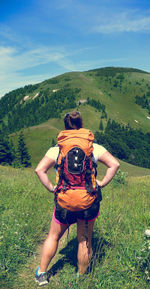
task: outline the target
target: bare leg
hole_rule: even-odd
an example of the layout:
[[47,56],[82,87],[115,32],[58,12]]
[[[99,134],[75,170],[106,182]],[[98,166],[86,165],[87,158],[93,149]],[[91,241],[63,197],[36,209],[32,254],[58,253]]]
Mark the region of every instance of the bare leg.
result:
[[93,228],[95,220],[93,221],[88,222],[88,249],[87,247],[85,235],[85,221],[81,220],[78,219],[77,224],[77,230],[78,246],[78,256],[77,254],[78,259],[78,263],[79,275],[84,274],[86,271],[88,267],[90,260],[92,256],[92,245],[91,243]]
[[44,243],[42,251],[42,255],[40,265],[39,272],[46,272],[48,266],[50,262],[55,255],[57,250],[59,241],[60,239],[63,235],[67,228],[67,225],[62,225],[55,222],[53,218],[52,220],[49,233]]

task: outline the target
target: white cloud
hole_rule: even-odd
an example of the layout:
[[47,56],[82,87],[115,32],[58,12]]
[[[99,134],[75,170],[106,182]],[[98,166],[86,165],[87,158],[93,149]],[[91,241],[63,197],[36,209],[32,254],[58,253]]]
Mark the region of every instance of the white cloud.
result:
[[43,81],[48,78],[53,77],[59,74],[57,69],[54,71],[47,71],[45,68],[44,74],[40,73],[40,65],[51,63],[57,64],[60,68],[62,74],[67,71],[82,71],[91,69],[95,67],[101,67],[114,62],[124,61],[124,59],[99,59],[86,61],[80,59],[77,63],[76,57],[88,50],[95,48],[93,47],[89,47],[77,49],[74,49],[68,52],[62,47],[43,47],[45,46],[21,52],[17,48],[7,47],[0,47],[0,64],[1,68],[0,73],[0,85],[1,89],[0,92],[0,96],[12,90],[23,86],[27,84],[34,84]]
[[[111,17],[105,19],[101,19],[101,23],[97,23],[96,25],[92,27],[91,31],[94,32],[105,34],[119,32],[150,32],[150,16],[139,16],[138,13],[133,15],[130,14],[132,13],[121,13],[117,15],[115,14]],[[99,22],[99,21],[100,20],[96,21]]]
[[[55,72],[45,72],[41,74],[32,73],[32,75],[24,76],[24,70],[27,70],[31,68],[52,62],[59,63],[66,55],[66,54],[63,48],[47,47],[42,47],[22,52],[15,48],[9,47],[0,47],[0,68],[1,66],[0,75],[0,85],[1,89],[0,92],[0,96],[4,95],[7,92],[30,83],[35,83],[39,82],[56,75]],[[65,60],[64,63],[65,66]]]
[[[27,84],[32,84],[37,83],[54,76],[58,75],[57,71],[61,73],[68,71],[79,71],[89,69],[96,64],[98,64],[98,60],[94,61],[79,61],[73,60],[74,56],[75,58],[79,55],[90,49],[94,48],[90,47],[75,49],[70,48],[67,52],[63,47],[51,47],[41,46],[41,47],[34,49],[24,51],[20,51],[18,48],[6,47],[0,47],[0,68],[1,66],[0,75],[0,85],[1,89],[0,92],[0,96],[12,90],[23,86]],[[61,69],[60,70],[54,70],[47,71],[46,68],[42,75],[40,72],[40,65],[48,64],[52,63]]]
[[39,83],[43,81],[52,77],[56,76],[56,74],[54,73],[50,73],[38,75],[33,75],[24,77],[24,76],[17,73],[11,73],[1,77],[0,78],[0,88],[1,86],[0,93],[0,97],[1,97],[7,93],[15,89],[22,87],[26,85]]
[[66,53],[63,50],[63,48],[59,48],[59,50],[56,48],[42,47],[34,49],[21,52],[17,49],[9,47],[0,47],[0,64],[3,71],[9,70],[9,71],[13,70],[14,71],[22,70],[28,68],[35,67],[41,64],[44,64],[50,62],[57,62],[61,59],[65,57]]

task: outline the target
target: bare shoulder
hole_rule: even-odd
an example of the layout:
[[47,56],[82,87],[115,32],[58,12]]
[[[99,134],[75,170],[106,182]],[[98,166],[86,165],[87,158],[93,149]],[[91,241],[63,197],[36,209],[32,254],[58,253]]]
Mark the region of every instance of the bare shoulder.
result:
[[36,169],[35,170],[36,174],[38,171],[42,171],[45,172],[50,168],[54,166],[55,162],[56,161],[52,159],[45,155],[39,163]]
[[110,152],[106,151],[99,157],[99,158],[98,160],[103,163],[109,167],[110,167],[114,166],[119,168],[120,167],[120,163],[119,162]]

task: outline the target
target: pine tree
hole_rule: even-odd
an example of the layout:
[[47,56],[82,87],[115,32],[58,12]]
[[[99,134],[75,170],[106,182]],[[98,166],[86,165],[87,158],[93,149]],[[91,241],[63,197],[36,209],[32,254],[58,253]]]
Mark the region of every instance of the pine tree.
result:
[[101,118],[99,126],[99,130],[103,131],[103,123]]
[[22,167],[30,167],[31,165],[31,158],[29,154],[24,140],[24,136],[22,131],[21,131],[18,138],[18,146],[16,158],[16,163],[17,167],[18,165]]
[[53,139],[52,138],[51,146],[54,147],[56,145],[56,141]]
[[11,148],[12,145],[8,137],[9,136],[4,136],[2,132],[0,130],[0,164],[5,165],[7,164],[10,165],[12,164],[14,158],[13,151]]

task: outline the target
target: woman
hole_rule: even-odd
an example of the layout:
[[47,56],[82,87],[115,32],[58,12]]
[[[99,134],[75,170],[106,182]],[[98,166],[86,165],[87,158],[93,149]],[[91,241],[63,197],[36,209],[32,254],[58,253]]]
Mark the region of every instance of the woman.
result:
[[[40,265],[37,269],[36,274],[36,279],[40,286],[48,283],[46,271],[50,262],[55,255],[57,250],[59,240],[64,234],[68,227],[68,222],[66,222],[60,218],[56,207],[54,211],[49,233],[44,243],[43,248]],[[78,253],[77,255],[78,261],[78,271],[79,275],[84,274],[86,271],[90,261],[92,254],[92,250],[91,241],[94,223],[99,214],[99,203],[98,201],[94,210],[94,214],[92,213],[88,220],[88,247],[87,247],[85,227],[85,222],[80,213],[76,215],[72,212],[68,212],[70,213],[69,219],[70,221],[69,225],[70,225],[76,222],[77,224]],[[103,147],[97,144],[93,144],[93,155],[96,163],[98,161],[102,163],[107,166],[107,170],[105,176],[101,181],[97,179],[96,181],[98,185],[102,188],[106,186],[112,179],[115,175],[120,165],[118,161]],[[54,194],[55,188],[49,179],[47,173],[48,170],[55,165],[59,152],[59,146],[51,147],[38,165],[35,171],[41,182],[46,188],[46,189]],[[65,130],[72,130],[74,129],[79,130],[83,127],[81,114],[78,112],[71,112],[64,117]],[[91,212],[90,209],[89,207],[89,212]]]

